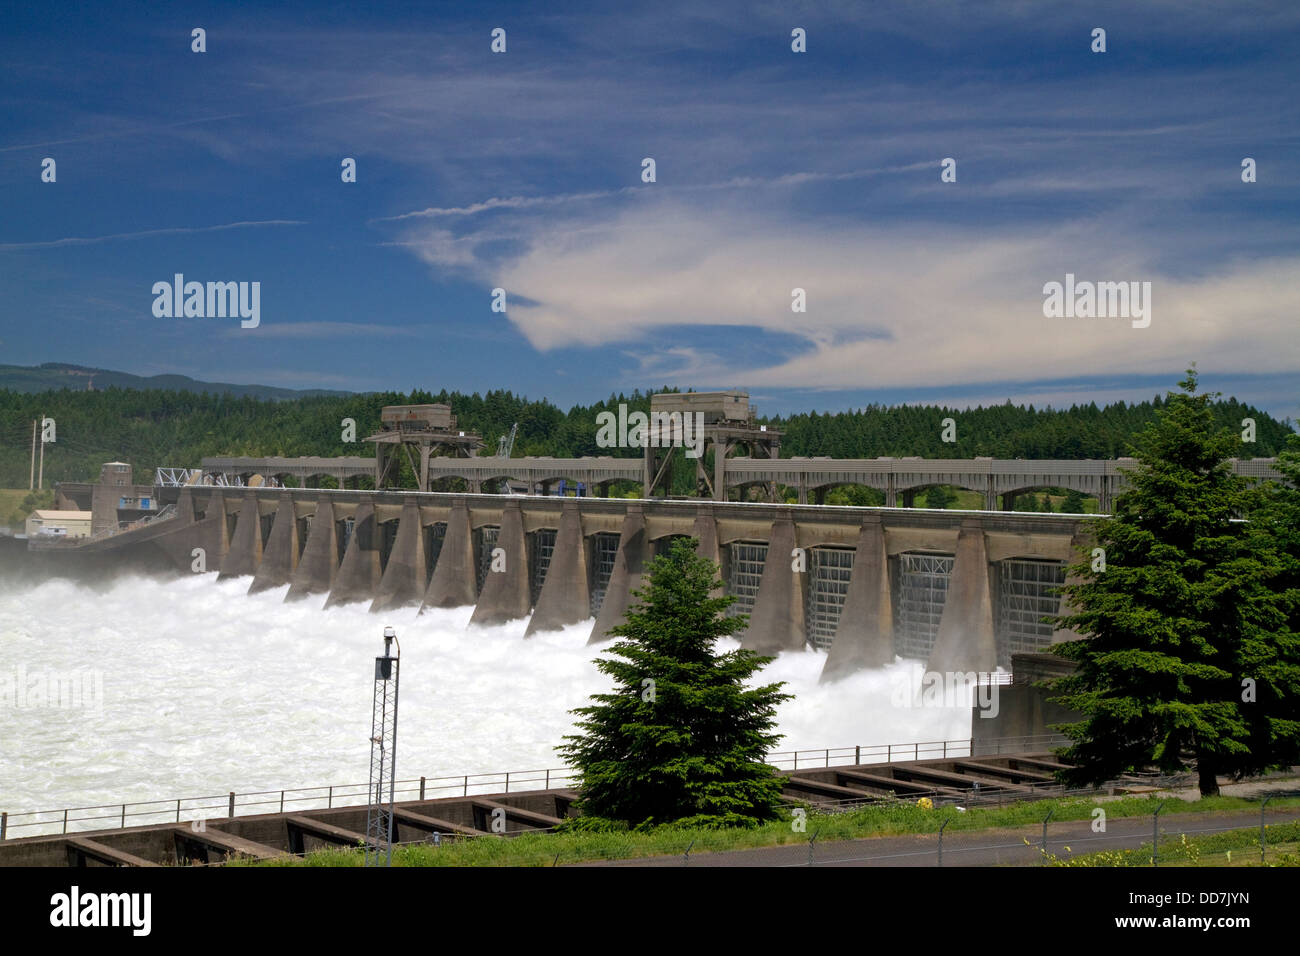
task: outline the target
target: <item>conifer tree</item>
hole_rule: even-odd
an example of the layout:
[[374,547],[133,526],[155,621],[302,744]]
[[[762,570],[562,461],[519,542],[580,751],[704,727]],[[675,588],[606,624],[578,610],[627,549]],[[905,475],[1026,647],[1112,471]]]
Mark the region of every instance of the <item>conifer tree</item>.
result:
[[637,826],[674,822],[710,826],[753,825],[776,817],[782,780],[764,758],[780,738],[772,732],[776,705],[792,696],[780,692],[781,682],[747,689],[745,684],[770,659],[742,649],[716,655],[715,641],[744,629],[746,616],[723,616],[735,598],[710,596],[721,587],[716,564],[696,554],[697,539],[683,538],[649,564],[647,586],[632,592],[640,600],[629,609],[625,622],[610,632],[621,639],[596,664],[616,682],[612,692],[593,696],[594,704],[575,710],[583,734],[566,737],[558,752],[580,773],[581,807],[584,815],[622,821]]
[[1286,619],[1271,641],[1248,648],[1243,664],[1244,672],[1255,680],[1251,691],[1257,705],[1244,708],[1251,731],[1251,754],[1269,758],[1260,762],[1263,767],[1300,764],[1300,435],[1293,434],[1275,461],[1282,480],[1268,482],[1253,500],[1249,529],[1265,563],[1275,563],[1278,572],[1268,581]]
[[[1075,673],[1056,682],[1057,702],[1083,715],[1081,721],[1060,728],[1073,742],[1063,755],[1076,766],[1064,775],[1069,783],[1094,784],[1151,764],[1168,773],[1195,766],[1202,796],[1218,793],[1217,775],[1239,777],[1294,758],[1294,727],[1286,719],[1295,699],[1277,696],[1295,685],[1295,639],[1286,629],[1284,602],[1273,587],[1282,568],[1275,548],[1241,518],[1259,498],[1231,469],[1228,458],[1241,449],[1237,436],[1215,421],[1211,394],[1198,394],[1195,368],[1158,410],[1134,451],[1140,465],[1130,476],[1130,488],[1116,499],[1113,517],[1088,522],[1095,544],[1104,549],[1104,571],[1089,560],[1070,569],[1081,580],[1064,588],[1076,611],[1057,623],[1084,636],[1052,649],[1077,664]],[[1247,680],[1255,680],[1254,700],[1248,700]],[[1269,668],[1273,660],[1282,660],[1281,672]]]

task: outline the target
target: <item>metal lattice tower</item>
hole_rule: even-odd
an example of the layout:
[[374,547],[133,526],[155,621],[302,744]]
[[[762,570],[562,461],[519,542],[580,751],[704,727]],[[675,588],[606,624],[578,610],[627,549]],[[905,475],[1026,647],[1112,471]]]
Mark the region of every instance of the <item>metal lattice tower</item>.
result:
[[[518,423],[512,423],[512,428],[508,434],[500,437],[498,445],[497,458],[507,458],[511,457],[517,433]],[[509,478],[502,478],[500,485],[500,493],[507,494],[511,493]]]
[[508,458],[512,455],[513,447],[517,435],[518,423],[512,423],[512,427],[508,435],[504,435],[499,438],[497,457]]
[[395,754],[397,728],[400,642],[395,657],[390,651],[397,638],[392,627],[386,627],[384,633],[384,655],[375,658],[371,743],[370,777],[369,781],[365,857],[365,866],[391,866],[394,819]]

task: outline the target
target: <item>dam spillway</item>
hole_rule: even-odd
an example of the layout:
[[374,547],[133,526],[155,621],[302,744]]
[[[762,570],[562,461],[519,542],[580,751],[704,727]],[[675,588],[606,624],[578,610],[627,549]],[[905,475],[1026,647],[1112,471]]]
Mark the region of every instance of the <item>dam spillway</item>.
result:
[[[594,618],[589,640],[599,642],[621,621],[649,561],[679,536],[696,537],[700,553],[719,564],[725,591],[738,599],[733,611],[751,615],[741,645],[767,655],[811,646],[827,651],[824,678],[891,663],[897,655],[925,660],[936,671],[990,671],[1009,666],[1012,653],[1038,650],[1053,642],[1052,627],[1041,618],[1059,612],[1066,565],[1078,559],[1080,516],[652,499],[571,498],[423,492],[188,486],[156,489],[170,517],[78,544],[60,542],[48,548],[180,572],[217,571],[222,579],[249,577],[252,592],[288,585],[286,601],[324,594],[327,606],[366,601],[375,613],[404,607],[441,608],[474,605],[471,624],[490,625],[532,616],[527,634],[567,627]],[[72,499],[94,487],[61,486],[61,493]]]

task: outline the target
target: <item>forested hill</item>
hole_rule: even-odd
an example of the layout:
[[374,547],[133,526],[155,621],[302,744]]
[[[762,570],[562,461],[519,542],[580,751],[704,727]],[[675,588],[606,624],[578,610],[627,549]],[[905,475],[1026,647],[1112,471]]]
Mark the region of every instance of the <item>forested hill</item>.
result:
[[[360,440],[377,428],[382,405],[441,401],[451,405],[463,429],[483,435],[489,454],[514,421],[521,426],[513,454],[572,456],[603,454],[635,457],[637,450],[597,448],[595,415],[625,401],[631,409],[649,410],[649,394],[616,395],[596,404],[563,411],[548,401],[532,401],[503,390],[471,395],[444,392],[376,393],[266,401],[246,396],[113,388],[94,392],[68,390],[30,394],[0,389],[0,487],[27,488],[33,420],[45,414],[55,420],[57,442],[45,447],[45,481],[94,479],[102,462],[119,459],[132,463],[145,481],[156,466],[197,467],[202,457],[216,455],[371,455],[374,447]],[[810,413],[762,420],[785,433],[781,454],[870,458],[881,456],[1044,458],[1121,457],[1163,400],[1151,402],[1052,410],[1005,405],[961,411],[937,407],[870,407],[837,414]],[[1276,455],[1291,428],[1258,410],[1230,399],[1216,405],[1223,425],[1239,433],[1243,417],[1257,421],[1257,443],[1243,446],[1243,458]],[[358,443],[342,443],[341,420],[356,419]],[[942,419],[955,418],[957,442],[941,441]]]
[[62,389],[94,391],[112,388],[184,390],[201,393],[222,393],[266,399],[289,399],[325,395],[342,396],[350,393],[344,391],[311,389],[299,390],[263,385],[244,385],[201,381],[183,375],[163,374],[145,377],[123,372],[63,363],[45,363],[38,366],[0,365],[0,388],[19,392],[40,393]]

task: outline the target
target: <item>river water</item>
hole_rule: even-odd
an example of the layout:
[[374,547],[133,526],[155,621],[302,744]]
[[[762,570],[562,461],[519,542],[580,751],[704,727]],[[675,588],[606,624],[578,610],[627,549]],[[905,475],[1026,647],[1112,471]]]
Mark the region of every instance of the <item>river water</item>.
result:
[[[368,774],[373,658],[381,652],[383,625],[395,627],[402,650],[398,778],[557,768],[556,747],[573,728],[572,710],[611,685],[592,663],[605,645],[586,646],[591,622],[523,641],[526,620],[489,628],[466,628],[472,609],[370,615],[365,604],[322,610],[323,596],[285,605],[285,587],[249,596],[247,578],[219,582],[210,574],[171,579],[128,577],[93,586],[60,579],[35,584],[0,581],[0,809],[12,812],[366,781]],[[825,686],[817,683],[826,656],[819,651],[785,653],[760,673],[762,681],[784,681],[795,698],[779,708],[780,750],[964,739],[970,736],[970,707],[899,707],[889,689],[916,664],[904,662]]]

